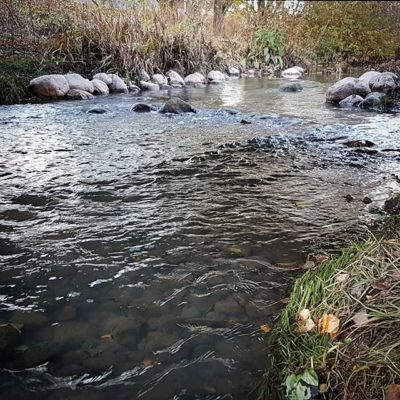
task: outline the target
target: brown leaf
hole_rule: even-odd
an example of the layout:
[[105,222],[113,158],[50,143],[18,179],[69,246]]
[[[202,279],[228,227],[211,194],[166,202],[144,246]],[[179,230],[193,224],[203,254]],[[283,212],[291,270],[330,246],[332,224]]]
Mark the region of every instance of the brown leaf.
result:
[[356,313],[353,318],[353,320],[354,324],[358,327],[364,326],[364,325],[368,324],[369,320],[368,315],[365,311],[361,311],[361,312]]
[[387,387],[386,395],[385,400],[400,400],[400,385],[398,384],[392,384]]
[[260,328],[262,332],[266,334],[270,332],[271,330],[271,326],[270,328],[269,324],[266,323],[262,325],[261,324]]
[[321,333],[327,333],[332,335],[336,335],[339,331],[340,327],[340,322],[339,318],[338,318],[332,314],[324,314],[322,318],[319,320],[318,324],[318,328]]
[[391,287],[384,282],[382,281],[378,281],[373,283],[372,282],[371,287],[374,289],[381,291],[388,291],[390,288]]

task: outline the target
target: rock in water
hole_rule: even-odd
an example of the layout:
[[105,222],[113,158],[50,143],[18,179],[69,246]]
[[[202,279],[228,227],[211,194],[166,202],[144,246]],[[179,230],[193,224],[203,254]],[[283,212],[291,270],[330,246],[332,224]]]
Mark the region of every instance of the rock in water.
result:
[[95,107],[90,109],[87,111],[87,113],[92,114],[103,114],[108,112],[109,111],[105,108],[99,107]]
[[113,93],[128,93],[128,89],[126,84],[125,83],[118,75],[114,74],[110,74],[109,76],[112,80],[112,82],[110,86],[110,92]]
[[76,89],[72,89],[70,90],[69,90],[66,96],[68,99],[75,100],[86,100],[93,99],[94,97],[92,94],[83,90]]
[[161,113],[170,113],[177,114],[191,112],[196,113],[196,110],[188,103],[181,99],[176,97],[171,99],[166,102],[160,110]]
[[72,74],[68,74],[64,75],[66,79],[68,82],[70,89],[71,90],[75,89],[87,92],[92,93],[94,92],[94,88],[93,83],[79,75],[80,74],[70,73]]
[[289,83],[281,86],[279,89],[280,91],[285,92],[299,92],[303,90],[303,88],[301,84],[296,82],[292,82],[294,83]]
[[397,213],[400,212],[400,194],[397,194],[393,195],[385,201],[384,205],[384,209],[389,212],[393,212]]
[[282,71],[281,75],[284,77],[290,77],[294,78],[302,76],[303,72],[304,74],[304,70],[303,68],[298,66],[295,66]]
[[160,86],[158,84],[144,81],[140,81],[140,86],[142,89],[143,90],[151,90],[156,91],[160,90]]
[[146,103],[138,103],[134,105],[131,110],[135,112],[138,112],[140,113],[154,111],[157,109],[155,107],[150,105]]
[[371,89],[376,92],[382,92],[386,93],[390,91],[395,90],[399,85],[399,79],[396,74],[389,72],[383,72],[375,79],[373,81]]
[[339,106],[345,108],[358,107],[363,100],[364,100],[361,96],[357,95],[351,95],[339,102]]
[[169,84],[173,87],[180,87],[185,86],[185,83],[183,78],[176,72],[172,70],[171,70],[166,74],[169,80]]
[[385,107],[385,105],[388,101],[388,99],[385,93],[375,92],[371,92],[373,93],[368,94],[366,98],[360,103],[359,107],[363,109],[366,109],[378,111],[383,111]]
[[146,71],[142,70],[140,74],[140,80],[147,82],[150,81],[150,77],[148,73]]
[[206,83],[206,79],[205,78],[201,73],[197,72],[196,72],[185,77],[184,80],[185,84],[191,86],[201,85]]
[[238,68],[231,66],[230,65],[227,69],[227,72],[229,76],[239,76],[240,74],[240,70]]
[[153,82],[159,85],[160,86],[167,84],[168,84],[168,80],[164,75],[160,74],[154,74],[152,77]]
[[53,99],[58,98],[64,97],[68,92],[70,88],[67,79],[62,75],[54,74],[52,75],[44,75],[36,78],[30,81],[29,88],[33,94],[40,97],[53,98]]
[[110,86],[112,84],[112,80],[111,76],[105,73],[98,73],[93,76],[93,80],[95,80],[95,79],[103,81],[107,86]]
[[376,71],[369,71],[367,72],[366,72],[359,77],[359,80],[362,81],[366,82],[370,87],[371,89],[373,84],[373,83],[381,74],[380,72]]
[[207,76],[207,79],[209,83],[216,84],[224,82],[226,79],[225,75],[222,72],[213,70],[215,71],[210,71]]
[[92,92],[96,95],[108,95],[109,93],[109,88],[106,83],[101,80],[97,79],[93,79],[92,82],[94,88],[94,92]]
[[326,101],[329,103],[337,103],[351,95],[355,94],[355,86],[357,79],[350,77],[340,80],[330,87],[328,89],[326,96]]

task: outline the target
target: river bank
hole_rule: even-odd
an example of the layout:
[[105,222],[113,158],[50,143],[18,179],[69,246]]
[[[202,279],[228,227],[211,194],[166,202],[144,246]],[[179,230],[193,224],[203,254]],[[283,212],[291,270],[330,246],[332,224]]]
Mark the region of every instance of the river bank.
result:
[[319,398],[360,400],[365,399],[397,399],[399,394],[400,360],[399,356],[400,336],[398,328],[400,321],[400,287],[399,283],[400,229],[399,215],[388,218],[376,234],[352,244],[337,256],[323,256],[310,261],[309,270],[295,282],[288,304],[275,324],[267,339],[267,368],[259,392],[259,399],[310,399]]

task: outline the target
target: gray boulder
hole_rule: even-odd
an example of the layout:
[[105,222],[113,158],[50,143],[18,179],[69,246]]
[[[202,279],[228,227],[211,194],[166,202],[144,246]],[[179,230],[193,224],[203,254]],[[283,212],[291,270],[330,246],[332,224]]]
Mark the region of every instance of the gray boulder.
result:
[[70,89],[66,95],[67,98],[71,100],[87,100],[92,99],[94,98],[93,94],[90,93],[83,90],[77,89]]
[[109,88],[106,83],[101,80],[97,79],[93,79],[92,82],[94,89],[93,93],[96,95],[108,95],[109,93]]
[[225,75],[222,72],[213,70],[208,73],[207,78],[208,82],[212,84],[218,84],[224,82],[226,79]]
[[98,73],[93,76],[93,80],[97,79],[98,80],[102,81],[108,86],[110,86],[112,83],[112,79],[108,74],[104,73]]
[[355,94],[355,87],[357,80],[351,77],[347,77],[337,82],[333,85],[329,87],[326,96],[326,101],[329,103],[339,103],[340,101],[353,94]]
[[128,93],[128,88],[124,81],[117,75],[115,74],[109,74],[109,76],[112,80],[112,82],[110,86],[110,92],[113,93]]
[[158,84],[144,81],[140,81],[140,86],[142,89],[143,90],[149,90],[156,91],[160,90],[160,86]]
[[108,112],[108,109],[101,107],[94,107],[90,109],[86,112],[89,114],[103,114]]
[[149,104],[145,103],[138,103],[134,105],[131,110],[135,112],[138,112],[140,113],[154,111],[157,109],[155,107]]
[[290,92],[294,93],[295,92],[299,92],[303,90],[303,88],[301,84],[296,82],[292,82],[281,86],[279,89],[280,91],[285,92]]
[[147,82],[150,81],[150,77],[148,73],[146,71],[142,70],[140,74],[140,80],[143,81]]
[[166,75],[167,75],[169,82],[169,84],[173,87],[180,87],[185,86],[185,84],[184,80],[181,76],[181,75],[176,72],[172,70],[171,70],[169,71],[168,71]]
[[160,113],[169,113],[178,114],[190,112],[196,113],[196,110],[188,103],[181,99],[176,97],[169,100],[164,104],[160,110]]
[[152,81],[160,86],[167,84],[168,84],[168,80],[164,75],[160,74],[154,74],[152,77]]
[[128,85],[128,89],[130,93],[134,93],[135,94],[140,92],[141,91],[140,87],[132,83],[129,83]]
[[352,94],[358,95],[364,97],[368,95],[371,91],[369,84],[365,81],[357,79],[356,80],[354,87],[354,93]]
[[380,72],[376,71],[367,71],[359,77],[359,80],[362,81],[366,82],[370,87],[371,88],[373,83],[381,74]]
[[94,92],[94,88],[93,83],[79,75],[80,74],[70,73],[72,74],[68,74],[64,75],[69,85],[70,89],[70,90],[75,89],[87,92],[92,93]]
[[303,68],[298,66],[295,66],[282,71],[281,75],[284,77],[290,77],[294,78],[302,76],[304,72],[304,70]]
[[339,102],[339,106],[345,108],[347,108],[358,107],[363,100],[364,100],[361,96],[357,95],[351,95]]
[[189,86],[193,86],[206,84],[206,80],[204,76],[201,73],[197,72],[196,72],[185,77],[184,80],[185,84]]
[[36,78],[30,81],[29,88],[33,94],[40,97],[51,98],[60,98],[66,95],[70,88],[67,79],[62,75],[54,74],[52,75],[44,75]]
[[366,98],[360,103],[359,107],[363,109],[366,109],[378,111],[384,111],[390,101],[389,100],[385,93],[379,92],[373,92],[369,94],[368,94]]
[[240,74],[240,70],[238,68],[231,66],[230,65],[227,69],[227,72],[229,76],[239,76]]
[[382,92],[386,93],[395,89],[399,86],[399,81],[398,76],[394,74],[389,72],[382,72],[377,78],[373,80],[372,87],[372,91],[377,92]]

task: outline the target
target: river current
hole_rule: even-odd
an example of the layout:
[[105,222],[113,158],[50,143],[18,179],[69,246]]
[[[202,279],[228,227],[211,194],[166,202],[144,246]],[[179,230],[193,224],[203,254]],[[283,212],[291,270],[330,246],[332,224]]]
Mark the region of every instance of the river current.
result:
[[[303,265],[309,246],[327,237],[338,237],[379,217],[377,213],[386,197],[400,187],[400,119],[396,115],[344,110],[325,105],[324,98],[328,83],[319,79],[300,81],[305,90],[296,94],[278,91],[283,79],[240,78],[220,86],[161,93],[143,100],[160,105],[171,95],[181,96],[198,109],[197,114],[169,116],[156,113],[133,113],[130,108],[141,99],[124,94],[87,101],[7,106],[0,109],[0,400],[101,400],[105,399],[182,400],[245,400],[261,376],[266,357],[260,324],[272,324],[290,291],[290,284],[300,271],[287,266]],[[352,147],[349,141],[372,141],[372,147]],[[86,113],[94,106],[107,108],[103,115]],[[361,201],[367,196],[373,201],[369,205]]]

